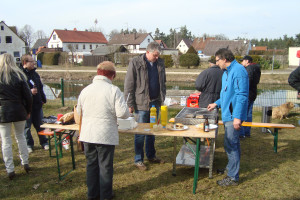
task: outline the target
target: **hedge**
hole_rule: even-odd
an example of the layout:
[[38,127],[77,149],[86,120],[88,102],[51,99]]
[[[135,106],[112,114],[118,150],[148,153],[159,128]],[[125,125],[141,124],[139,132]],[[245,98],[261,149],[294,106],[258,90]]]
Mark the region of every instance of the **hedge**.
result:
[[171,55],[160,55],[160,58],[164,60],[164,64],[166,68],[169,68],[173,66],[174,64],[173,60]]

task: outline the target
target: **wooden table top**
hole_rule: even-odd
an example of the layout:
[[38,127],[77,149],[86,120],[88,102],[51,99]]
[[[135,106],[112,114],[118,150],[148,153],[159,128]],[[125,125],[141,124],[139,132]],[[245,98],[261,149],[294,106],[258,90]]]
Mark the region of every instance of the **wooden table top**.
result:
[[[281,124],[267,123],[251,122],[243,122],[242,125],[243,126],[257,127],[268,128],[280,128],[295,129],[295,126],[292,124]],[[221,121],[218,122],[219,125],[223,125],[223,122]]]
[[[201,129],[198,128],[194,125],[189,125],[187,130],[177,131],[170,130],[166,129],[158,130],[160,131],[155,131],[151,128],[149,123],[138,123],[138,125],[135,129],[127,130],[119,130],[119,133],[121,133],[146,135],[165,136],[172,136],[185,137],[206,138],[215,138],[216,136],[216,131],[214,130],[210,130],[209,132],[205,132]],[[74,130],[79,130],[79,125],[75,124],[68,125],[54,124],[44,124],[40,126],[43,128],[55,129]]]

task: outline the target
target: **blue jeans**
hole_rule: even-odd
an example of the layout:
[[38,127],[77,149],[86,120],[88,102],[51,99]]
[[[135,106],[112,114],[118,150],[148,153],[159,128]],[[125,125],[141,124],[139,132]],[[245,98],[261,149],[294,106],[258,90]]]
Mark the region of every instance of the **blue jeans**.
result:
[[[247,117],[246,122],[252,122],[252,114],[253,106],[254,102],[252,101],[248,101]],[[250,136],[251,127],[244,127],[242,126],[240,130],[240,136]]]
[[[32,123],[34,127],[35,128],[37,133],[43,130],[40,126],[42,124],[43,112],[42,108],[38,109],[33,109],[30,118],[27,120],[26,120],[24,133],[26,138],[27,144],[27,146],[33,148],[34,144],[34,141],[31,132],[31,127]],[[45,145],[48,145],[48,140],[46,136],[42,135],[38,135],[40,143],[40,144],[43,148]]]
[[227,154],[228,158],[228,163],[226,167],[227,171],[227,176],[231,177],[233,180],[238,181],[239,179],[240,158],[241,153],[240,148],[239,131],[235,130],[233,125],[233,121],[229,121],[224,123],[225,134],[224,139],[224,148]]
[[[156,151],[154,146],[155,142],[155,136],[149,135],[135,135],[134,141],[135,149],[135,159],[134,157],[135,163],[144,161],[144,141],[146,142],[145,147],[146,155],[148,159],[152,159],[156,157]],[[138,114],[138,122],[141,123],[150,123],[150,111],[146,111],[138,110],[137,109],[136,114]],[[157,117],[160,109],[160,105],[158,101],[155,101],[150,103],[150,109],[154,104],[157,110]]]

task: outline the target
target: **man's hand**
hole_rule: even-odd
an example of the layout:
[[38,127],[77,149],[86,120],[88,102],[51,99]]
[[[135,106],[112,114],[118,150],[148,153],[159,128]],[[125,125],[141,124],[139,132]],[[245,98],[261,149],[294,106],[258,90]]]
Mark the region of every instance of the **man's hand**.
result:
[[132,113],[134,112],[134,107],[129,107],[129,112]]
[[235,130],[240,130],[242,123],[240,119],[234,118],[233,125]]
[[32,88],[31,91],[33,95],[36,95],[38,93],[37,88]]
[[216,103],[211,103],[213,104],[209,104],[207,108],[209,110],[207,111],[211,111],[218,105]]

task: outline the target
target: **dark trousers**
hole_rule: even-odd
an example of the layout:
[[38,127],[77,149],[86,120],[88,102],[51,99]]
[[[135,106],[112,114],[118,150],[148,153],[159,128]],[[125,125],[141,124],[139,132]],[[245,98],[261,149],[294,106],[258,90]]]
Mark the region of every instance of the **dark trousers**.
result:
[[[26,120],[24,133],[26,138],[27,144],[27,146],[33,148],[34,144],[34,141],[31,132],[31,127],[32,123],[34,127],[35,128],[37,133],[44,129],[40,127],[42,123],[43,113],[43,112],[42,108],[38,109],[32,109],[32,112],[30,118],[27,120]],[[46,145],[48,145],[48,140],[46,136],[42,135],[38,135],[40,144],[43,148]]]
[[100,197],[100,199],[108,199],[112,197],[113,171],[113,161],[115,146],[113,145],[96,144],[90,143],[84,143],[84,150],[87,162],[86,173],[87,177],[88,197],[90,199]]

